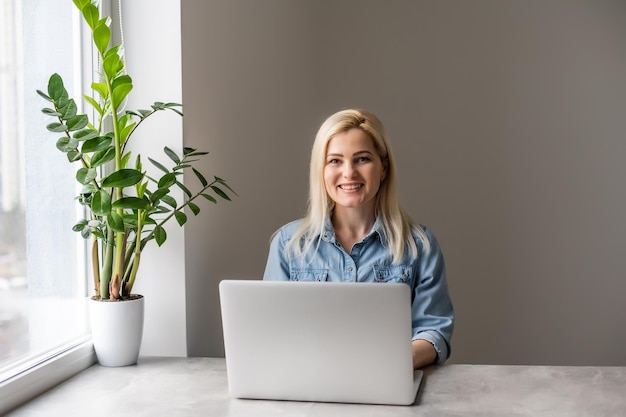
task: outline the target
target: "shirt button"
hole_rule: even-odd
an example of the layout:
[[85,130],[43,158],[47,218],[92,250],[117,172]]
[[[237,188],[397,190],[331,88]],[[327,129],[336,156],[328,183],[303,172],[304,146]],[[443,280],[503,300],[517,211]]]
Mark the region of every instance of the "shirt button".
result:
[[353,268],[351,267],[348,268],[349,271],[353,271]]

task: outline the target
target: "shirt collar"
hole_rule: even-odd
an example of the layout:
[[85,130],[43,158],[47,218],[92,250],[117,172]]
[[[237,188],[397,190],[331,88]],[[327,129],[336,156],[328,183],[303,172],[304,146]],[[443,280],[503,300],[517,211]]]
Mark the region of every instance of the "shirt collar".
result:
[[[331,220],[331,216],[328,216],[325,220],[323,229],[321,235],[321,239],[327,242],[333,243],[336,242],[336,238],[334,228]],[[381,242],[385,242],[384,236],[385,236],[384,230],[381,223],[377,217],[371,231],[363,240],[367,239],[374,234],[378,236],[378,237]]]

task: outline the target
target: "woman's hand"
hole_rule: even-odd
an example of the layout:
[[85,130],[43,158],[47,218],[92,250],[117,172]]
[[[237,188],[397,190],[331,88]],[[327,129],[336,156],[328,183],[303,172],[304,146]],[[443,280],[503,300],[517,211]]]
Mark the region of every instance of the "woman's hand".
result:
[[414,369],[418,369],[431,364],[435,362],[437,358],[437,353],[433,345],[429,342],[421,339],[417,339],[412,341],[412,347],[413,365]]

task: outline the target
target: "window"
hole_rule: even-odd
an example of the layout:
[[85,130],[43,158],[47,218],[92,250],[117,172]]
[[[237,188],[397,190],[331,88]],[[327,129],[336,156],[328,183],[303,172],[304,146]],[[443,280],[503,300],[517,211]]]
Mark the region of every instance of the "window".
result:
[[77,191],[74,175],[75,169],[56,148],[56,137],[44,128],[51,120],[39,111],[48,104],[36,94],[35,89],[46,90],[49,76],[55,72],[61,74],[69,91],[77,91],[73,97],[80,97],[82,63],[81,52],[80,19],[72,2],[67,0],[0,0],[0,286],[0,383],[69,347],[88,339],[87,308],[86,254],[84,240],[70,228],[77,220],[79,207],[71,198]]

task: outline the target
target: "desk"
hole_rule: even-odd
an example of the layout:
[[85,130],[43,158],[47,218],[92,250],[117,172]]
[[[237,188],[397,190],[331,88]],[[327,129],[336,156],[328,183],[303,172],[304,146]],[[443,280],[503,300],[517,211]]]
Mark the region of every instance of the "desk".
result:
[[345,417],[444,416],[594,416],[626,416],[626,367],[564,367],[542,366],[448,365],[428,367],[414,406],[409,407],[276,401],[242,400],[231,398],[228,391],[224,359],[202,358],[171,358],[145,357],[136,366],[120,368],[93,366],[9,414],[9,416],[47,417],[72,415],[81,416],[173,416],[268,417],[296,416],[307,417],[338,416]]

